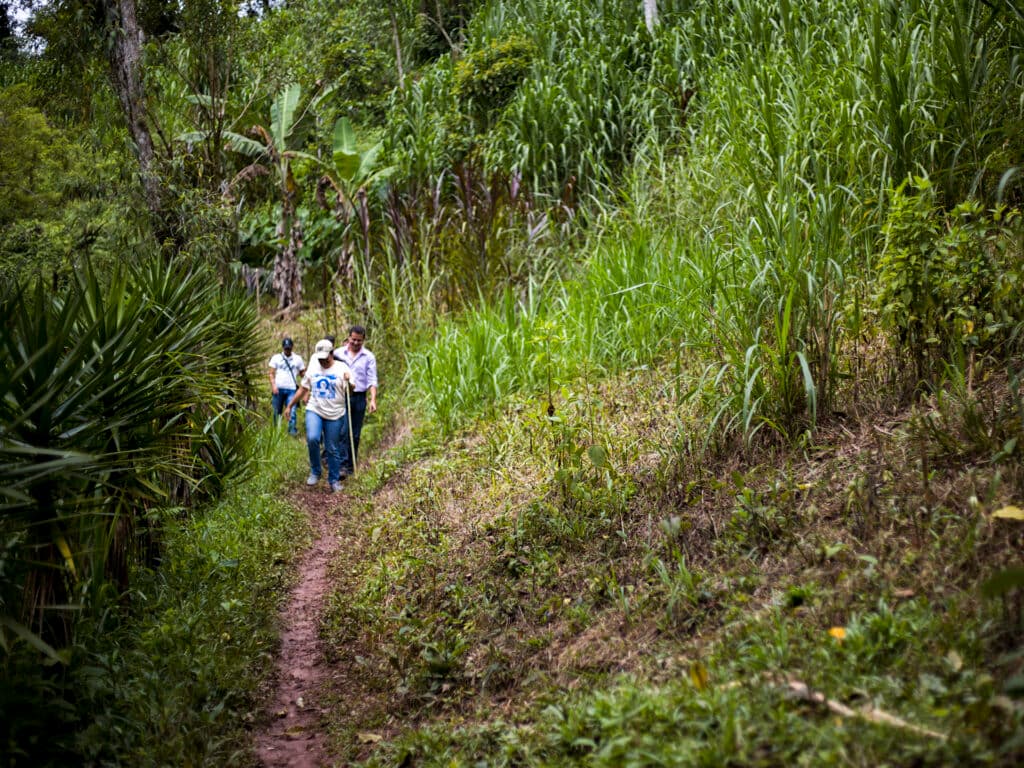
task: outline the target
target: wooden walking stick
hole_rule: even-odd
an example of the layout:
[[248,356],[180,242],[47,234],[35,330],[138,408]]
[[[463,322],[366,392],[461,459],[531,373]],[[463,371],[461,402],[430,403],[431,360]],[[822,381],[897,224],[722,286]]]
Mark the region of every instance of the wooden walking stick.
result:
[[352,461],[353,475],[355,475],[357,466],[355,449],[354,444],[354,440],[352,420],[352,414],[349,388],[346,385],[346,409],[350,442],[350,453]]

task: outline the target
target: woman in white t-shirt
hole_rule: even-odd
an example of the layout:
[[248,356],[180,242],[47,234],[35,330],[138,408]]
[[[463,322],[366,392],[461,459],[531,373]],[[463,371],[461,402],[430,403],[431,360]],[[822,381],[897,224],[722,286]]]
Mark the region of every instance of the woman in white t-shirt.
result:
[[325,339],[317,342],[313,358],[320,365],[313,365],[313,359],[299,387],[285,408],[285,417],[290,418],[292,408],[308,393],[309,397],[306,410],[306,432],[310,469],[307,485],[313,486],[319,482],[321,472],[320,443],[322,434],[327,458],[329,486],[332,492],[341,491],[340,473],[341,469],[341,440],[347,428],[346,393],[352,382],[352,373],[347,364],[333,357],[333,344]]

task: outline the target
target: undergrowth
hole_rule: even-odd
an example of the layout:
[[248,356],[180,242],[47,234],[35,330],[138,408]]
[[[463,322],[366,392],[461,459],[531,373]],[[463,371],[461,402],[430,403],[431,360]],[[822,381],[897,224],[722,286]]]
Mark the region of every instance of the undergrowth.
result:
[[1024,494],[1018,441],[1024,428],[1016,380],[991,365],[983,383],[969,391],[964,377],[950,374],[932,396],[906,406],[889,399],[861,418],[833,421],[812,438],[791,447],[766,439],[738,452],[692,439],[693,406],[677,402],[663,370],[634,373],[628,405],[615,379],[561,388],[548,415],[546,398],[513,400],[502,414],[433,450],[412,450],[401,463],[365,479],[366,500],[350,520],[366,549],[348,558],[321,630],[334,664],[356,670],[359,707],[346,689],[347,716],[332,718],[339,756],[371,765],[524,765],[819,764],[839,761],[854,765],[1015,764],[1024,750],[1019,595],[1000,577],[1015,565],[1021,523],[992,516]]
[[[69,663],[36,689],[48,697],[48,712],[61,700],[72,736],[64,739],[50,722],[51,739],[32,744],[28,752],[6,754],[5,765],[250,765],[249,727],[259,713],[260,685],[270,670],[277,637],[275,622],[294,549],[302,543],[303,516],[287,504],[279,492],[283,480],[296,474],[300,458],[297,445],[265,429],[256,435],[257,470],[250,476],[234,480],[216,505],[185,515],[175,508],[160,511],[163,534],[158,568],[136,574],[131,591],[122,596],[106,595],[107,609],[86,615],[78,625]],[[32,723],[23,708],[19,721]]]

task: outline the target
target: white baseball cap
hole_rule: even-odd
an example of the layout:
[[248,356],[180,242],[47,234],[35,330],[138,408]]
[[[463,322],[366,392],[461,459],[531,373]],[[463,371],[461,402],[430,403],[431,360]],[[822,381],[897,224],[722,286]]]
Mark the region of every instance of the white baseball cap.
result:
[[321,360],[326,360],[330,358],[334,350],[334,346],[332,342],[326,339],[319,340],[315,347],[314,356]]

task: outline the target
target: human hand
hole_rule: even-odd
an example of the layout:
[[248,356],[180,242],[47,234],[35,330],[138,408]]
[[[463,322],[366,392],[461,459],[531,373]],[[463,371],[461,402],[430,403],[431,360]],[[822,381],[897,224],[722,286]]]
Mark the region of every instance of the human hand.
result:
[[276,384],[272,384],[272,395],[277,395],[279,390]]
[[377,405],[375,399],[370,399],[367,405],[367,411],[370,413],[374,413],[377,409]]

